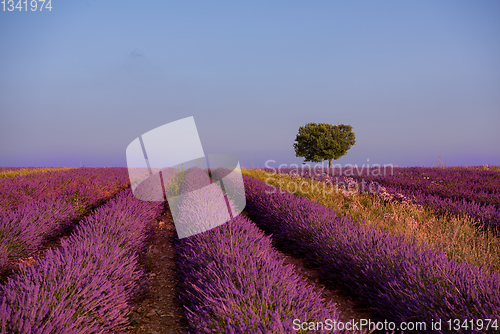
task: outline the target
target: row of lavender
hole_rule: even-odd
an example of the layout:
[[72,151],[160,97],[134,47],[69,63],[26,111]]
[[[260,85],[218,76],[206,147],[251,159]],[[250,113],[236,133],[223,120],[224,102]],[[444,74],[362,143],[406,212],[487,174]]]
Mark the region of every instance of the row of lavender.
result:
[[465,262],[461,263],[448,259],[445,253],[434,251],[426,247],[407,242],[403,236],[394,236],[385,231],[380,231],[376,228],[363,226],[331,210],[302,197],[285,192],[276,192],[264,182],[244,176],[248,213],[254,218],[261,228],[272,234],[278,245],[291,253],[306,256],[311,263],[319,268],[324,279],[333,283],[342,285],[356,295],[379,316],[397,322],[416,320],[425,321],[429,327],[431,322],[440,319],[444,321],[449,319],[476,320],[476,326],[484,319],[496,319],[496,328],[478,328],[481,333],[493,332],[500,327],[500,276],[495,273],[488,274]]
[[127,168],[76,168],[62,171],[49,171],[44,173],[40,173],[16,176],[0,180],[0,213],[6,213],[29,203],[43,199],[50,198],[59,195],[72,194],[81,187],[84,191],[90,187],[109,193],[114,189],[106,189],[105,185],[115,183],[121,185],[125,183],[129,183]]
[[[44,242],[52,236],[56,235],[79,219],[93,207],[103,202],[113,196],[121,190],[127,187],[129,183],[125,169],[114,169],[110,168],[94,169],[86,168],[32,175],[12,178],[11,182],[3,182],[0,193],[0,200],[10,205],[4,207],[4,211],[0,211],[0,272],[5,274],[11,266],[18,258],[32,254],[40,249]],[[24,193],[24,195],[16,201],[10,201],[6,200],[9,191],[17,194]]]
[[446,168],[412,167],[410,168],[394,168],[393,172],[385,175],[372,175],[368,169],[356,176],[357,180],[364,179],[368,182],[377,182],[383,186],[391,193],[400,193],[411,198],[415,203],[427,206],[442,214],[467,215],[473,218],[479,223],[500,230],[500,172],[495,170],[488,170],[473,168]]
[[434,210],[438,214],[466,215],[473,218],[479,225],[488,227],[494,230],[500,230],[500,171],[466,167],[446,168],[414,167],[398,167],[372,168],[334,168],[330,169],[326,168],[318,170],[304,168],[279,170],[283,173],[296,173],[303,176],[327,182],[334,185],[339,183],[353,189],[369,189],[368,185],[377,184],[371,189],[376,189],[388,198],[407,198],[417,204],[423,205]]
[[127,316],[130,311],[129,301],[137,291],[138,281],[143,275],[138,262],[138,254],[144,251],[147,238],[151,230],[150,222],[158,216],[163,208],[163,203],[153,203],[141,201],[134,198],[130,189],[125,189],[113,199],[83,220],[68,239],[63,240],[60,248],[49,250],[42,259],[32,266],[23,265],[18,275],[11,278],[1,287],[0,304],[0,324],[2,333],[106,333],[123,331],[128,322]]
[[[237,216],[227,223],[205,232],[176,241],[179,290],[185,307],[190,331],[194,333],[288,333],[303,328],[303,322],[333,320],[338,320],[338,313],[333,306],[323,304],[319,292],[314,292],[312,287],[299,278],[290,266],[285,266],[273,247],[269,238],[245,217]],[[209,216],[216,216],[228,208],[210,206],[210,201],[195,201],[199,206],[182,206],[184,212],[202,223]],[[208,186],[206,173],[198,168],[187,169],[182,187],[184,193]],[[214,197],[219,193],[213,188]],[[206,191],[205,196],[211,197]]]

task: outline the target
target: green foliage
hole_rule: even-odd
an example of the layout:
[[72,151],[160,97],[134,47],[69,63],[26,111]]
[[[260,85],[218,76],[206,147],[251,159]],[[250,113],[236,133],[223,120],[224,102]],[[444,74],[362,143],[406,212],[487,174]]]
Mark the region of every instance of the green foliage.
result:
[[186,170],[182,169],[183,170],[179,172],[175,171],[172,172],[172,177],[167,187],[167,192],[168,196],[172,197],[179,196],[181,193],[181,188],[186,172]]
[[88,199],[86,199],[84,194],[83,194],[77,189],[72,195],[67,197],[66,200],[68,203],[75,207],[77,213],[80,214],[85,214],[89,206]]
[[343,156],[355,143],[355,135],[352,131],[352,126],[343,124],[337,125],[322,123],[309,123],[304,126],[300,127],[294,145],[293,144],[297,157],[304,157],[305,161],[320,162],[328,160],[331,168],[331,159],[336,160]]

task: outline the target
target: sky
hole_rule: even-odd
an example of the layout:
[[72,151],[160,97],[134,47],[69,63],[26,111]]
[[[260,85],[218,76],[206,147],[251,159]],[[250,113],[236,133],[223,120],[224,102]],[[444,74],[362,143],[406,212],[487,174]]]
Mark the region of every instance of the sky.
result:
[[495,0],[343,1],[296,1],[292,0],[252,1],[67,1],[52,0],[52,9],[9,11],[0,4],[0,166],[126,166],[126,147],[142,134],[168,123],[193,116],[205,154],[231,154],[245,167],[257,167],[300,164],[305,160],[295,156],[293,144],[299,128],[309,122],[352,125],[357,143],[335,163],[365,165],[431,166],[441,157],[447,166],[472,165],[500,165],[500,2]]

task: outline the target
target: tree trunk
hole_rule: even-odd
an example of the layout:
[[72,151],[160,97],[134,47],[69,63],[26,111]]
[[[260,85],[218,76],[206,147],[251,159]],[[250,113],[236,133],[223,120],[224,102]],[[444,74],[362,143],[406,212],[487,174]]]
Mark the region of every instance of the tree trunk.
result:
[[332,159],[330,159],[329,162],[329,169],[331,169],[332,161]]

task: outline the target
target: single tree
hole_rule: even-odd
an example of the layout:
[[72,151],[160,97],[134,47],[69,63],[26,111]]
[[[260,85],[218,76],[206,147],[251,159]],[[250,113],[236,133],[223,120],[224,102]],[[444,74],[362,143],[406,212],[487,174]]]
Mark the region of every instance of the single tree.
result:
[[331,168],[332,160],[336,160],[343,156],[355,143],[355,135],[352,131],[352,126],[343,124],[335,125],[323,123],[310,123],[300,127],[294,144],[293,144],[297,157],[304,157],[305,161],[320,162],[327,160],[329,161],[329,168]]

